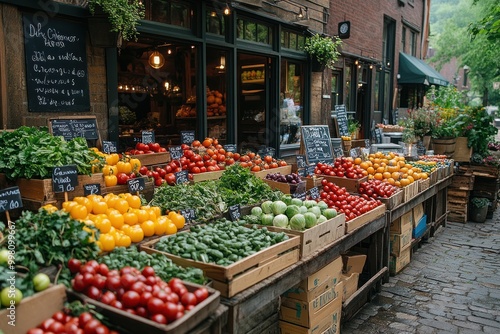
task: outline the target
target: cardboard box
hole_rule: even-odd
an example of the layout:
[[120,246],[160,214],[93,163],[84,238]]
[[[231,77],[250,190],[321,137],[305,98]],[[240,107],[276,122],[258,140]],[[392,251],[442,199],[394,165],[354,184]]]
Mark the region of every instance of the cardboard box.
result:
[[334,260],[321,269],[304,280],[296,287],[296,291],[305,292],[309,292],[313,289],[320,286],[326,282],[330,282],[330,284],[334,286],[340,281],[340,277],[343,265],[342,258],[339,256]]
[[413,208],[413,227],[417,227],[416,226],[420,220],[424,215],[424,212],[423,203],[420,203]]
[[343,275],[349,276],[353,273],[361,273],[365,264],[367,256],[367,255],[351,252],[347,252],[349,253],[342,254],[343,268]]
[[[65,286],[59,283],[58,285],[52,286],[45,290],[23,299],[20,304],[16,305],[15,310],[3,309],[0,312],[0,330],[7,334],[24,334],[30,329],[36,327],[48,318],[52,317],[55,312],[62,310],[66,299],[66,293]],[[9,325],[9,322],[15,319],[15,326]],[[12,311],[13,318],[8,318]]]
[[412,234],[413,238],[420,238],[424,233],[427,227],[427,215],[423,215],[420,219],[417,225],[412,231]]
[[333,334],[340,334],[340,327],[342,308],[342,298],[336,298],[333,302],[332,308],[333,312],[328,315],[323,319],[319,320],[317,324],[309,328],[301,326],[284,321],[280,320],[279,322],[280,330],[280,334],[326,334],[324,333]]
[[389,270],[390,274],[394,275],[400,272],[406,265],[410,263],[411,258],[410,257],[411,251],[411,247],[408,247],[402,251],[400,256],[396,257],[392,255],[390,261],[389,266]]
[[343,291],[343,283],[339,282],[336,286],[310,302],[299,301],[292,298],[283,298],[280,308],[280,320],[288,322],[308,328],[313,328],[338,309],[339,300],[341,306]]
[[412,238],[412,224],[407,224],[403,226],[403,231],[399,234],[391,232],[389,240],[390,240],[390,244],[391,254],[396,256],[400,256],[401,252],[407,247],[411,244]]
[[344,302],[353,294],[357,291],[358,287],[359,277],[359,273],[353,272],[350,276],[346,275],[342,275],[341,277],[341,281],[343,284],[343,288],[342,301]]
[[410,211],[400,216],[402,217],[398,218],[392,222],[391,223],[390,228],[390,232],[392,233],[401,234],[407,227],[408,226],[412,227],[413,223],[413,213],[414,212]]

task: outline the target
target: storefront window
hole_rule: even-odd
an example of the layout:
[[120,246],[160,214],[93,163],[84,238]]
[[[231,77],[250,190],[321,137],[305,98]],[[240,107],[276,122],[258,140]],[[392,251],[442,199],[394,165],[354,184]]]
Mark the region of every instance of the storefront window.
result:
[[150,0],[151,12],[150,10],[151,16],[150,20],[153,21],[169,24],[190,29],[192,26],[194,9],[188,4],[184,2],[172,1],[154,0]]
[[280,145],[293,144],[300,144],[300,127],[303,123],[302,119],[303,115],[303,74],[304,72],[301,64],[291,61],[283,60],[281,64],[281,71],[282,75],[281,79],[280,98],[281,103],[280,108]]
[[206,14],[206,32],[219,35],[224,35],[225,33],[225,19],[223,14],[221,11],[214,8],[208,8]]
[[249,41],[262,43],[270,45],[272,44],[272,28],[267,25],[249,20],[240,18],[237,22],[237,38]]
[[352,73],[352,64],[346,64],[345,71],[345,78],[344,95],[344,99],[343,104],[345,104],[347,112],[351,110],[351,104],[350,102],[351,98],[351,89],[352,83],[351,85],[352,77],[351,79]]
[[296,33],[285,30],[284,29],[281,33],[281,47],[294,50],[303,50],[303,49],[305,42],[305,37]]

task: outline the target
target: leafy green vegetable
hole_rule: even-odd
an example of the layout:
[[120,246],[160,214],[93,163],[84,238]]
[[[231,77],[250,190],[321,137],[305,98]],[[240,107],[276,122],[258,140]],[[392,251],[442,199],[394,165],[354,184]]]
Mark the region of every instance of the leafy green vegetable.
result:
[[53,167],[67,165],[76,165],[79,174],[84,175],[90,175],[92,171],[92,166],[91,162],[98,158],[97,154],[88,148],[87,141],[83,138],[76,138],[70,141],[65,141],[63,137],[54,136],[48,132],[46,128],[40,128],[23,126],[11,132],[6,131],[0,132],[0,146],[2,150],[0,157],[0,172],[5,173],[8,179],[13,180],[20,178],[47,178],[51,176]]

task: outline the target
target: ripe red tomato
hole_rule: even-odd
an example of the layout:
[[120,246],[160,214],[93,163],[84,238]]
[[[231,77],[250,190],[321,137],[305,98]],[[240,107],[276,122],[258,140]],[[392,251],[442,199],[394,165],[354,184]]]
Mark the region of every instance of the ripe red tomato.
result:
[[167,318],[162,314],[158,313],[153,315],[150,317],[151,320],[160,324],[167,324]]
[[74,274],[80,271],[81,266],[82,264],[80,260],[73,258],[69,260],[67,265],[71,273]]
[[133,308],[137,306],[139,304],[140,300],[140,294],[137,292],[132,290],[128,290],[130,291],[125,292],[121,299],[122,305],[126,308]]
[[206,287],[203,287],[199,288],[194,291],[194,295],[196,296],[198,303],[202,302],[203,301],[207,298],[208,298],[209,294],[208,289],[204,288]]
[[172,321],[176,320],[177,318],[178,309],[176,304],[171,302],[167,302],[166,304],[165,302],[165,309],[163,314],[166,316],[167,320],[171,322]]
[[160,299],[155,297],[151,297],[147,302],[147,309],[150,314],[157,314],[159,313],[164,314],[165,310],[165,303]]
[[184,306],[193,305],[197,305],[198,302],[196,297],[194,293],[190,292],[186,292],[188,293],[184,293],[181,297],[181,302]]
[[119,185],[123,185],[127,184],[128,179],[129,181],[129,176],[125,173],[122,172],[117,174],[117,181]]

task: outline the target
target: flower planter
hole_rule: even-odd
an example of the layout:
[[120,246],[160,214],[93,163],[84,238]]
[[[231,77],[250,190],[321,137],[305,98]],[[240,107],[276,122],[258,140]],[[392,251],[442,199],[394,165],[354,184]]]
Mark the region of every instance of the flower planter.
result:
[[479,223],[484,223],[487,217],[488,210],[488,206],[486,206],[479,208],[473,205],[471,205],[470,217],[469,217],[471,221]]
[[455,150],[456,138],[433,138],[432,141],[433,149],[435,154],[442,155],[446,155],[450,157],[452,156]]

